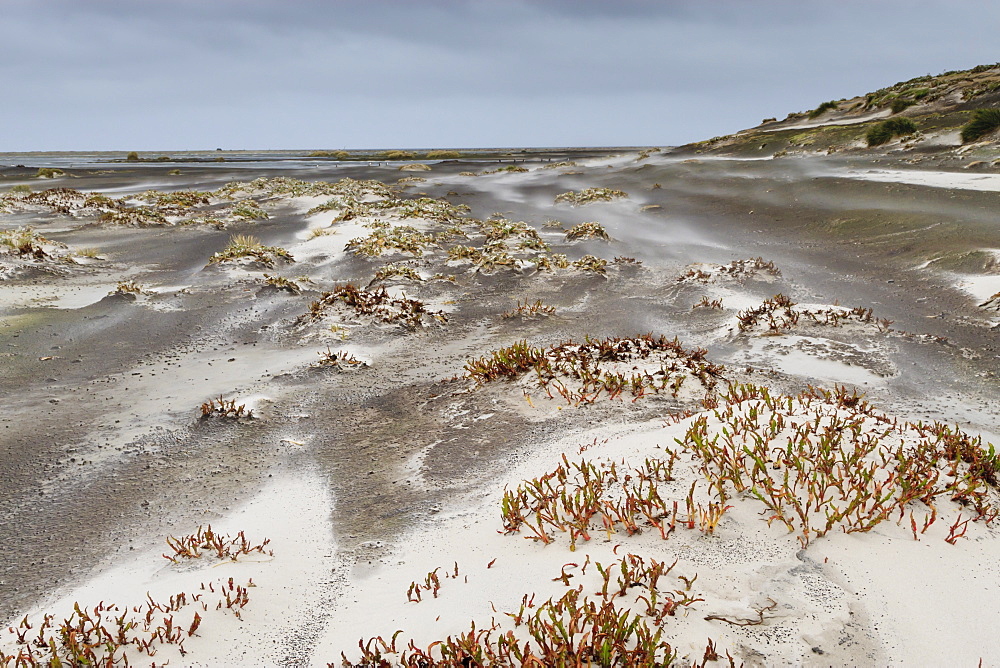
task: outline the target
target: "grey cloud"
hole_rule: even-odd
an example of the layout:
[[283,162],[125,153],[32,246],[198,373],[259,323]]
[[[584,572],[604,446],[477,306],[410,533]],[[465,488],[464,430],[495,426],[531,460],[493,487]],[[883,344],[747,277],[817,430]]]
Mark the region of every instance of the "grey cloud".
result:
[[[90,148],[116,143],[183,148],[189,142],[223,134],[234,144],[266,147],[321,144],[328,120],[352,128],[351,145],[417,145],[575,143],[597,144],[672,143],[702,138],[753,125],[763,116],[808,108],[823,100],[857,94],[923,73],[971,66],[995,58],[995,34],[1000,8],[968,2],[918,1],[811,3],[780,1],[654,2],[650,1],[448,2],[329,1],[269,2],[245,0],[131,2],[117,1],[9,0],[0,23],[0,77],[17,102],[0,112],[7,127],[19,127],[17,148],[76,148],[74,131],[92,138]],[[979,20],[971,27],[961,13],[976,6]]]

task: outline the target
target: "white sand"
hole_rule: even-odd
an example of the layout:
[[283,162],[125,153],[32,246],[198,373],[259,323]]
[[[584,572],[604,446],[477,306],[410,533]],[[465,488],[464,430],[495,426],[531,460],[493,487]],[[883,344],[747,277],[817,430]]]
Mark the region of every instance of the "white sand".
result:
[[[161,550],[144,553],[120,553],[111,566],[93,575],[82,585],[59,594],[29,615],[36,621],[43,612],[54,613],[59,620],[71,615],[75,601],[88,609],[101,602],[132,606],[142,605],[148,593],[156,602],[164,602],[177,593],[202,594],[211,604],[206,611],[192,605],[177,612],[175,622],[186,629],[197,609],[203,620],[196,634],[184,642],[188,655],[182,657],[173,645],[161,645],[153,660],[156,665],[193,666],[277,665],[287,658],[300,656],[308,650],[307,636],[316,611],[328,603],[330,572],[335,546],[328,526],[332,503],[323,481],[307,470],[275,481],[242,507],[224,518],[206,516],[206,521],[216,532],[234,535],[241,529],[254,545],[269,537],[274,558],[256,552],[237,561],[221,561],[205,555],[186,564],[172,564],[160,555],[170,551],[165,543]],[[250,602],[242,611],[242,621],[226,610],[214,610],[217,597],[200,589],[203,582],[217,588],[231,577],[242,585],[252,580],[256,586],[249,588]],[[130,649],[131,665],[147,665],[151,658]],[[9,652],[16,651],[5,633],[0,647]],[[192,526],[177,526],[176,536],[195,531]]]
[[1000,174],[986,174],[915,170],[869,170],[863,171],[851,170],[837,173],[835,175],[854,179],[928,186],[938,188],[985,191],[995,192],[1000,190]]
[[[412,638],[418,647],[468,630],[471,619],[482,629],[496,621],[505,629],[513,627],[503,612],[517,610],[524,594],[536,593],[536,604],[566,592],[564,584],[552,581],[567,563],[601,562],[606,565],[628,553],[679,563],[671,575],[699,576],[693,589],[704,600],[666,623],[666,637],[688,661],[700,660],[708,636],[735,654],[740,646],[753,649],[742,657],[751,665],[969,665],[1000,653],[1000,638],[981,631],[1000,611],[995,593],[1000,585],[1000,566],[994,556],[1000,543],[995,531],[971,524],[968,538],[951,545],[944,541],[945,522],[940,521],[916,542],[907,527],[888,520],[870,533],[848,534],[834,532],[813,542],[805,552],[783,528],[762,521],[760,503],[743,497],[724,517],[715,535],[683,530],[664,542],[654,529],[632,538],[616,532],[609,542],[600,530],[571,553],[565,533],[547,547],[517,535],[500,535],[499,510],[502,485],[492,485],[478,497],[458,500],[433,523],[402,538],[398,548],[357,567],[342,592],[312,664],[338,660],[340,650],[356,661],[360,655],[356,641],[380,635],[387,640],[400,628],[399,648]],[[639,464],[646,456],[660,456],[687,427],[651,423],[623,429],[600,429],[554,444],[542,445],[504,481],[510,486],[555,468],[561,451],[577,461],[579,444],[600,440],[585,456]],[[749,619],[771,599],[778,604],[761,626],[740,627],[704,619],[707,614]],[[436,568],[442,585],[437,599],[426,591],[421,602],[407,601],[407,589]],[[682,463],[675,470],[674,495],[680,499],[697,475],[692,464]],[[571,566],[572,585],[584,584],[584,594],[594,594],[600,584],[592,565],[584,578]],[[942,519],[953,520],[955,504],[941,508]],[[445,577],[458,563],[458,578]]]
[[766,132],[775,132],[793,129],[808,129],[826,126],[838,125],[849,125],[863,123],[868,121],[887,117],[891,114],[891,110],[886,109],[877,112],[862,116],[858,116],[833,120],[821,120],[811,121],[807,120],[801,123],[783,124],[779,127],[769,128],[756,128],[755,130]]

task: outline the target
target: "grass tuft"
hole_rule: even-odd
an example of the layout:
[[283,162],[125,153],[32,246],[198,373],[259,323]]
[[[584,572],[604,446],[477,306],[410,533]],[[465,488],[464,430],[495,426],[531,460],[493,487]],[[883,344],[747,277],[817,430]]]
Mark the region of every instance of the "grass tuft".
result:
[[248,257],[268,267],[273,267],[277,259],[293,262],[292,256],[283,248],[263,245],[258,238],[251,235],[233,235],[227,247],[211,256],[208,264],[213,264],[231,261],[244,257]]
[[808,119],[815,119],[824,113],[829,110],[836,109],[839,104],[835,101],[828,101],[822,103],[808,114]]
[[902,136],[911,134],[917,131],[917,126],[912,120],[905,118],[895,118],[881,122],[870,129],[866,136],[866,139],[869,147],[873,147],[883,145],[887,143],[896,136]]
[[1000,109],[980,109],[975,111],[971,120],[961,128],[961,138],[963,143],[967,143],[975,141],[991,133],[1000,128]]

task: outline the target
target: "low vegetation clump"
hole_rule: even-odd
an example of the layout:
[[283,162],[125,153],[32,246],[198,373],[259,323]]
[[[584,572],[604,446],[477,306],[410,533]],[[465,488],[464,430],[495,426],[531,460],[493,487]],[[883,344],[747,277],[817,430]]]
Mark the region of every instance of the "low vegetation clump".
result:
[[513,164],[491,170],[487,170],[480,173],[480,175],[486,175],[502,173],[524,173],[529,171],[528,169],[519,165]]
[[358,359],[346,351],[342,351],[334,352],[328,347],[326,351],[317,353],[321,358],[311,366],[315,368],[332,368],[342,371],[351,371],[369,367],[368,363]]
[[1000,109],[980,109],[975,111],[971,120],[962,127],[961,132],[961,139],[963,143],[969,143],[982,138],[1000,128]]
[[896,114],[900,113],[906,109],[916,104],[916,100],[903,98],[898,98],[893,100],[890,106],[891,113]]
[[[567,589],[563,596],[535,604],[535,594],[523,596],[519,609],[505,611],[484,628],[473,623],[469,631],[419,647],[411,640],[405,647],[397,645],[398,632],[387,642],[381,636],[359,641],[360,655],[358,663],[351,661],[342,653],[342,666],[385,667],[394,666],[457,668],[468,666],[510,667],[521,666],[625,666],[632,668],[672,667],[680,655],[663,636],[663,627],[673,616],[686,614],[692,605],[704,600],[690,591],[695,579],[671,573],[678,561],[669,564],[630,553],[610,563],[590,562],[566,564],[554,580],[566,583]],[[595,575],[595,594],[584,594],[584,585],[573,588],[568,587],[571,578],[587,576],[588,566]],[[702,664],[720,659],[715,643],[708,639]],[[441,585],[435,571],[429,575],[425,586],[436,595]],[[765,613],[774,607],[761,608],[759,624],[763,622]],[[505,621],[506,629],[497,619]]]
[[260,207],[259,203],[251,199],[247,199],[240,202],[231,209],[231,215],[238,220],[246,221],[265,220],[269,218],[269,214]]
[[400,263],[391,263],[378,269],[370,284],[396,279],[403,279],[418,282],[424,281],[417,271],[410,266]]
[[647,457],[641,466],[632,466],[621,460],[582,459],[572,463],[564,453],[560,466],[538,478],[525,481],[514,490],[506,490],[501,503],[501,517],[505,534],[528,532],[528,538],[547,544],[553,543],[559,532],[569,534],[570,551],[575,551],[578,541],[590,541],[593,533],[604,533],[608,537],[621,531],[630,536],[640,533],[647,526],[654,528],[664,541],[679,529],[698,530],[706,534],[713,534],[726,511],[725,499],[703,505],[697,501],[693,484],[683,501],[670,499],[667,489],[674,480],[673,469],[681,455],[668,449],[664,457]]
[[695,282],[707,283],[720,278],[742,280],[762,274],[774,277],[780,277],[781,273],[777,266],[771,261],[764,260],[761,256],[755,258],[735,260],[725,265],[704,264],[691,267],[682,275],[677,278],[678,283]]
[[607,260],[588,254],[571,263],[572,267],[587,272],[592,272],[604,276],[606,275]]
[[299,294],[301,290],[299,283],[285,277],[274,275],[265,274],[263,280],[265,285],[278,290],[286,291],[292,294]]
[[311,209],[307,215],[335,209],[340,212],[333,222],[347,221],[359,218],[376,218],[396,217],[401,219],[412,218],[421,218],[440,223],[451,224],[462,222],[469,209],[467,205],[454,205],[446,200],[426,197],[411,199],[398,199],[389,195],[376,201],[363,201],[354,197],[335,199]]
[[873,326],[884,332],[888,332],[892,321],[885,319],[876,319],[871,308],[857,307],[850,309],[838,306],[815,310],[796,308],[796,303],[785,295],[779,294],[763,301],[760,307],[745,309],[737,314],[739,332],[749,332],[761,325],[766,325],[765,334],[778,334],[789,331],[798,326],[807,323],[825,326],[837,327],[847,323],[854,323]]
[[822,103],[808,114],[808,119],[815,119],[827,111],[837,109],[838,105],[838,101],[828,101]]
[[101,223],[135,227],[166,226],[170,224],[165,215],[155,208],[145,206],[127,207],[114,200],[113,208],[102,213],[97,220]]
[[183,559],[193,559],[200,558],[204,552],[212,554],[220,560],[227,559],[233,561],[238,561],[239,557],[256,553],[273,557],[273,551],[265,549],[271,540],[265,539],[260,544],[254,545],[247,539],[243,531],[238,532],[236,536],[231,536],[214,532],[210,524],[205,528],[199,526],[194,534],[178,537],[168,536],[166,542],[173,552],[172,556],[164,553],[163,557],[173,563],[178,563]]
[[133,297],[146,294],[146,292],[141,285],[131,280],[119,282],[114,290],[110,291],[108,294],[112,296],[117,295],[130,295]]
[[713,300],[709,300],[708,296],[703,296],[701,300],[692,306],[692,310],[701,308],[716,309],[720,310],[723,309],[723,302],[721,298],[718,298]]
[[231,182],[213,192],[213,196],[229,200],[243,199],[249,197],[262,201],[269,199],[308,196],[332,196],[338,198],[360,198],[371,195],[383,198],[392,195],[391,189],[383,183],[372,180],[358,180],[346,178],[334,183],[321,181],[305,181],[288,177],[260,177],[249,182]]
[[[143,603],[133,606],[104,602],[90,608],[74,602],[73,611],[68,618],[57,621],[55,615],[47,614],[33,623],[26,615],[16,626],[10,626],[6,631],[16,639],[17,653],[9,654],[0,649],[0,666],[7,668],[118,666],[138,665],[138,661],[163,664],[162,658],[155,656],[173,646],[182,658],[187,654],[184,641],[198,634],[204,614],[213,609],[230,613],[242,620],[242,612],[249,602],[249,588],[256,587],[251,580],[244,585],[230,578],[226,581],[203,583],[199,593],[181,592],[170,597],[168,602],[157,601],[148,595]],[[187,613],[192,607],[195,613],[188,618]],[[137,655],[145,655],[145,660],[140,660]]]
[[412,152],[403,150],[389,150],[391,151],[386,151],[381,154],[383,158],[390,160],[408,160],[416,158],[416,154]]
[[38,260],[43,260],[50,257],[50,253],[45,250],[43,246],[48,245],[54,245],[54,243],[40,234],[30,227],[22,227],[17,229],[0,232],[0,249],[8,253],[14,253],[21,257],[28,257]]
[[502,216],[495,215],[479,223],[480,232],[485,236],[487,244],[493,244],[515,242],[518,250],[531,250],[544,251],[548,250],[548,246],[541,238],[537,230],[523,221],[511,221]]
[[338,160],[346,160],[351,158],[351,153],[342,150],[336,151],[317,150],[308,154],[308,157],[321,158],[332,158]]
[[876,125],[869,130],[866,136],[866,140],[869,147],[873,147],[883,145],[887,143],[895,137],[908,135],[917,131],[917,126],[913,121],[907,118],[894,118],[882,122]]
[[[43,614],[39,620],[27,616],[7,629],[17,653],[8,654],[0,649],[0,668],[16,668],[116,666],[137,665],[154,657],[153,665],[170,662],[156,655],[173,648],[183,659],[188,653],[184,643],[190,638],[208,633],[202,628],[203,614],[211,617],[213,611],[232,614],[239,620],[250,600],[249,589],[256,586],[251,579],[242,585],[231,577],[226,580],[202,582],[199,591],[194,593],[180,592],[169,597],[168,601],[157,601],[148,593],[143,601],[136,605],[122,605],[103,601],[92,607],[75,602],[71,614],[60,621],[52,614]],[[269,540],[253,545],[241,530],[235,537],[218,534],[209,526],[187,536],[166,538],[174,554],[162,556],[176,564],[183,559],[196,559],[206,553],[235,562],[242,556],[254,554],[273,556],[273,552],[265,550]]]
[[[200,191],[187,190],[167,192],[148,190],[130,197],[138,200],[147,202],[159,208],[164,208],[182,210],[209,204],[211,193]],[[106,198],[99,202],[106,206],[111,204],[110,198]],[[93,202],[98,203],[99,199]]]
[[556,253],[547,254],[543,253],[536,256],[533,259],[536,271],[550,271],[560,269],[566,269],[570,267],[570,263],[566,254]]
[[428,152],[425,156],[426,159],[458,159],[462,157],[462,155],[459,151],[449,150],[434,150]]
[[560,162],[549,163],[543,166],[543,168],[548,169],[553,169],[575,167],[577,166],[577,163],[573,161],[558,161]]
[[985,301],[979,305],[982,308],[991,309],[995,310],[1000,311],[1000,292],[998,292]]
[[585,222],[573,226],[564,234],[567,241],[583,240],[590,239],[601,239],[606,241],[610,241],[610,236],[602,225],[596,222]]
[[523,341],[493,352],[490,356],[466,361],[466,377],[481,384],[501,380],[514,380],[529,374],[551,399],[557,394],[571,404],[593,403],[602,393],[610,399],[621,399],[626,393],[637,399],[649,393],[668,393],[676,399],[687,378],[694,378],[705,388],[713,388],[723,372],[723,367],[704,360],[707,351],[701,349],[685,350],[678,341],[649,335],[630,338],[586,339],[582,345],[569,341],[546,348],[534,348]]
[[68,215],[75,211],[93,206],[92,195],[86,195],[72,188],[47,188],[38,192],[32,192],[30,188],[26,189],[15,186],[11,191],[0,196],[0,211],[24,210],[36,207],[47,209],[53,212]]
[[447,321],[446,316],[441,312],[428,310],[421,301],[402,296],[393,298],[383,286],[373,290],[360,288],[351,283],[347,283],[321,295],[320,299],[311,303],[308,312],[299,318],[299,324],[315,321],[323,317],[327,309],[336,305],[342,305],[352,310],[355,314],[368,316],[377,321],[392,324],[400,324],[413,329],[423,326],[426,320]]
[[253,413],[252,409],[247,409],[244,403],[237,405],[235,399],[227,400],[220,396],[216,399],[211,399],[201,405],[201,418],[204,419],[214,417],[228,418],[232,419],[249,418],[253,418]]
[[266,267],[272,268],[278,259],[293,263],[294,259],[284,248],[263,245],[257,237],[249,235],[233,235],[227,247],[211,256],[209,264],[214,264],[235,261],[245,257]]
[[784,524],[790,533],[796,533],[803,547],[837,528],[847,533],[868,532],[886,520],[905,521],[917,541],[949,506],[958,513],[944,540],[952,544],[965,535],[970,521],[991,525],[1000,515],[998,484],[1000,461],[992,446],[984,447],[980,439],[943,424],[903,423],[879,413],[855,393],[839,388],[832,392],[812,389],[796,398],[770,394],[767,388],[750,385],[732,386],[711,415],[701,415],[678,443],[701,462],[701,470],[722,504],[736,498],[757,500],[766,507],[766,522]]
[[502,318],[507,319],[515,318],[528,319],[538,316],[544,316],[553,315],[556,311],[555,307],[543,303],[540,298],[534,302],[522,301],[518,300],[516,308],[502,314]]
[[423,232],[412,226],[406,225],[391,225],[383,221],[375,221],[364,226],[372,230],[367,236],[354,238],[347,242],[345,249],[357,255],[369,257],[377,257],[390,252],[404,253],[417,257],[421,257],[426,249],[437,246],[433,235]]
[[609,202],[618,199],[627,198],[628,194],[623,191],[600,187],[602,188],[587,188],[578,192],[574,191],[565,192],[559,195],[555,198],[555,203],[568,203],[574,205],[584,205],[599,202]]
[[58,177],[65,176],[66,172],[64,170],[57,168],[39,168],[37,171],[35,176],[38,178],[54,178]]

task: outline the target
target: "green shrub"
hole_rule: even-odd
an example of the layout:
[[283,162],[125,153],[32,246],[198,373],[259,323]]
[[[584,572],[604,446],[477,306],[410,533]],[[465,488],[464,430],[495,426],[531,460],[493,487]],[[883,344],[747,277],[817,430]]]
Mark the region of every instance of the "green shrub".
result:
[[971,120],[961,128],[961,139],[963,143],[969,143],[989,134],[1000,127],[1000,109],[980,109],[975,111]]
[[917,126],[912,120],[905,118],[897,118],[884,121],[873,127],[869,131],[866,138],[869,147],[873,147],[882,145],[890,141],[893,137],[907,135],[917,131]]
[[838,107],[838,103],[835,101],[828,101],[820,104],[817,108],[813,110],[808,114],[808,118],[813,119],[818,117],[828,110],[835,109]]
[[457,159],[461,158],[461,153],[453,150],[434,150],[428,152],[426,155],[426,159]]
[[39,168],[36,173],[36,177],[41,178],[53,178],[66,175],[62,169],[54,168]]
[[31,187],[26,184],[20,184],[13,186],[10,190],[10,192],[15,193],[28,193],[32,192]]
[[899,113],[913,105],[916,104],[915,100],[901,98],[897,98],[891,102],[891,113],[895,114]]
[[383,152],[382,156],[387,159],[392,160],[404,160],[413,159],[416,157],[414,153],[408,151],[398,150],[389,151]]
[[138,161],[139,161],[139,157],[137,152],[134,151],[127,153],[126,160],[131,162]]

